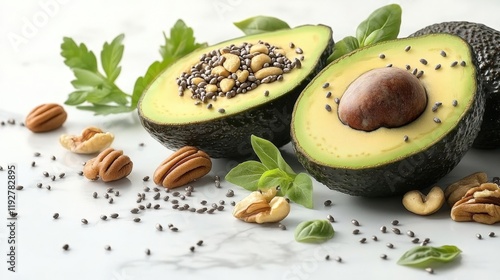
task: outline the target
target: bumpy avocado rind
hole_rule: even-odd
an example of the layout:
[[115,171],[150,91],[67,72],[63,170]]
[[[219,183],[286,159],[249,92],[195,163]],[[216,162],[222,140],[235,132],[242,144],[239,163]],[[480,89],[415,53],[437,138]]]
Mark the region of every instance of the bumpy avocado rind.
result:
[[[178,61],[159,75],[145,91],[138,104],[138,113],[142,124],[152,137],[168,148],[174,150],[186,145],[194,146],[206,152],[213,158],[241,158],[252,154],[250,136],[255,135],[269,140],[278,147],[282,146],[290,142],[290,122],[294,104],[299,94],[308,83],[326,64],[326,60],[331,53],[334,45],[331,28],[323,25],[307,25],[290,29],[247,36],[223,42],[195,52]],[[283,79],[267,84],[262,83],[255,89],[228,99],[224,97],[218,98],[214,103],[210,100],[194,106],[195,100],[189,100],[189,92],[185,91],[184,96],[180,97],[175,78],[183,72],[188,72],[194,61],[204,54],[242,43],[258,44],[258,42],[265,42],[283,49],[291,59],[301,59],[300,66],[283,75]],[[182,111],[175,107],[184,108]],[[213,109],[207,109],[209,105]]]
[[[298,97],[292,116],[292,144],[299,161],[316,180],[331,189],[355,196],[372,197],[382,197],[402,194],[410,190],[427,188],[445,176],[456,166],[471,147],[478,133],[484,111],[485,96],[481,88],[481,81],[478,77],[475,58],[469,45],[458,36],[446,34],[430,35],[384,42],[355,51],[336,60],[323,69]],[[345,87],[352,83],[354,77],[378,67],[398,67],[413,72],[414,68],[425,72],[420,79],[426,88],[429,101],[423,114],[409,124],[396,128],[381,128],[368,132],[354,130],[341,123],[338,119],[336,103],[341,104]],[[448,62],[456,58],[464,59],[452,67]],[[435,110],[437,101],[444,101],[440,108]],[[439,50],[446,50],[449,56],[443,57]],[[308,117],[313,111],[318,112],[313,117]],[[327,81],[331,85],[323,90]],[[325,110],[325,104],[330,105]],[[423,53],[419,49],[426,49]]]
[[500,46],[500,32],[483,24],[479,23],[460,21],[453,21],[434,24],[417,31],[410,36],[418,36],[427,34],[444,33],[458,35],[470,44],[477,60],[477,64],[483,86],[482,90],[486,92],[486,100],[484,117],[480,132],[474,142],[473,147],[485,149],[500,148]]

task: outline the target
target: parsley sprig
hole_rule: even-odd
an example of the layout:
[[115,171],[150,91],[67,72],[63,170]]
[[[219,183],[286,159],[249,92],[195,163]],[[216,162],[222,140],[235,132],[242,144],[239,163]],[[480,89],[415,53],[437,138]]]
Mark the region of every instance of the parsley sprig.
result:
[[120,64],[124,51],[124,34],[120,34],[110,42],[105,42],[100,53],[100,66],[96,55],[83,43],[77,44],[72,38],[64,37],[61,46],[61,54],[64,59],[64,63],[73,71],[75,79],[71,82],[75,90],[69,94],[65,104],[75,106],[79,109],[91,111],[98,115],[103,115],[129,112],[135,110],[138,102],[144,90],[158,74],[180,58],[197,49],[206,46],[206,43],[197,43],[195,39],[193,29],[187,26],[182,20],[178,20],[171,29],[169,38],[164,32],[165,44],[159,48],[162,59],[151,64],[144,75],[137,78],[131,93],[123,90],[117,85],[116,81],[122,70]]

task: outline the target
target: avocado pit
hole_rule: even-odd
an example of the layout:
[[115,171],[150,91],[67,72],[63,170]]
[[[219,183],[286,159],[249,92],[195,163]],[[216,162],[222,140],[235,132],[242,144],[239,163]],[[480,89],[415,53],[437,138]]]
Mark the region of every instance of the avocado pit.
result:
[[341,99],[338,108],[338,116],[342,123],[354,129],[370,132],[381,127],[392,128],[403,126],[411,122],[420,116],[425,109],[427,104],[427,95],[424,87],[417,77],[402,69],[394,67],[386,67],[384,68],[377,68],[366,72],[360,76],[348,86]]

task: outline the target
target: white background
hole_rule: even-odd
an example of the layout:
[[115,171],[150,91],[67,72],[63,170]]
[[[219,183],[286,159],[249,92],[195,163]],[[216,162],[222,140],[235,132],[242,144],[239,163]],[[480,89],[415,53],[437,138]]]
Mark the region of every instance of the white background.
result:
[[[7,272],[7,215],[0,225],[0,268],[2,279],[145,279],[149,277],[200,279],[318,279],[323,278],[346,279],[392,279],[396,278],[421,279],[428,277],[447,279],[493,278],[498,265],[499,237],[491,238],[486,235],[492,231],[500,232],[498,225],[489,226],[472,223],[455,223],[449,217],[449,208],[444,207],[439,213],[429,217],[419,217],[405,211],[398,198],[370,200],[346,196],[329,190],[321,184],[315,183],[315,210],[308,210],[293,204],[291,215],[282,222],[289,228],[283,232],[274,226],[256,226],[238,221],[230,215],[231,207],[212,215],[172,211],[171,204],[160,201],[161,210],[146,210],[137,216],[142,218],[141,223],[133,223],[129,210],[136,206],[135,198],[145,185],[154,187],[152,182],[144,183],[141,178],[151,174],[159,163],[171,153],[150,137],[141,126],[135,113],[113,116],[99,117],[67,107],[68,119],[63,128],[50,133],[35,135],[19,125],[0,127],[0,165],[4,167],[13,162],[18,166],[18,183],[26,187],[18,192],[17,273]],[[398,3],[404,9],[400,37],[404,37],[427,25],[441,21],[463,20],[483,23],[500,30],[500,3],[494,0],[486,1],[325,1],[243,1],[239,0],[189,1],[88,1],[66,0],[12,1],[0,0],[0,120],[16,119],[18,124],[35,105],[50,102],[63,103],[72,88],[70,82],[73,77],[59,53],[63,36],[69,36],[98,53],[103,43],[122,33],[126,34],[122,73],[117,82],[125,91],[131,91],[135,79],[143,73],[151,62],[160,58],[158,48],[163,42],[163,36],[179,17],[193,28],[198,41],[212,43],[243,35],[232,23],[259,14],[279,17],[293,26],[304,24],[325,24],[332,27],[336,41],[355,33],[356,26],[376,8],[391,3]],[[114,147],[124,150],[134,161],[134,171],[127,179],[111,185],[122,193],[111,205],[102,197],[108,187],[100,183],[90,183],[76,174],[87,157],[72,154],[59,146],[57,139],[61,133],[77,134],[88,125],[96,125],[115,134]],[[395,262],[403,252],[412,247],[407,236],[379,232],[379,226],[390,226],[392,219],[399,219],[402,232],[413,230],[419,238],[431,237],[431,245],[455,244],[463,250],[462,257],[453,264],[435,267],[435,276],[421,270],[398,266]],[[185,202],[197,206],[203,198],[211,202],[239,200],[248,192],[223,181],[221,190],[213,186],[213,175],[224,176],[235,161],[215,160],[211,174],[195,184],[196,192]],[[476,171],[486,171],[490,177],[499,175],[499,150],[485,151],[471,150],[457,167],[438,184],[443,186]],[[333,239],[321,245],[300,244],[293,240],[293,228],[303,220],[324,218],[330,213],[338,220],[333,224],[337,233]],[[169,231],[157,232],[155,223],[161,223],[165,229],[170,222],[181,228],[177,234]],[[41,175],[44,170],[54,174],[67,173],[66,178],[52,182]],[[284,150],[285,156],[297,171],[302,170],[287,145]],[[355,227],[349,222],[354,218],[361,222],[360,235],[351,234]],[[6,190],[0,190],[0,208],[6,213]],[[103,221],[98,216],[120,213],[119,219]],[[192,253],[188,249],[201,238],[205,244]],[[35,188],[38,182],[53,186],[51,191]],[[343,263],[323,259],[326,255],[342,257]],[[235,191],[235,198],[224,197],[228,188]],[[0,187],[6,182],[6,172],[0,172]],[[330,208],[322,205],[327,198],[334,202]],[[72,248],[65,253],[61,248],[66,242]],[[81,225],[80,218],[88,218],[89,225]],[[362,237],[368,238],[366,245],[357,242]],[[52,219],[54,211],[62,216],[57,220]],[[144,254],[145,248],[151,248],[151,257]],[[381,253],[389,255],[387,261],[379,258]],[[42,152],[41,158],[34,158],[33,152]],[[103,250],[107,243],[113,248],[110,252]],[[91,198],[94,191],[99,193],[100,199]],[[394,249],[386,248],[388,241],[395,245]],[[370,239],[372,235],[378,235],[378,243]],[[31,161],[37,161],[37,167],[31,168]],[[478,233],[483,235],[482,241],[475,237]],[[152,194],[148,193],[149,202],[153,202]]]

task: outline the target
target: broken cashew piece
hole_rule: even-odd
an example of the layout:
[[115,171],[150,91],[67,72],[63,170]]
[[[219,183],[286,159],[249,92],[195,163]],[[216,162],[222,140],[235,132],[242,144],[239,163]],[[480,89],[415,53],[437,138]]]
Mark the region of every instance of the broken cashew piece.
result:
[[109,132],[104,132],[100,129],[96,127],[92,126],[84,129],[80,136],[76,135],[72,135],[64,134],[60,136],[59,141],[62,146],[72,152],[80,154],[89,154],[96,153],[102,151],[107,148],[111,145],[114,139],[114,135]]
[[246,222],[257,223],[269,223],[278,222],[284,219],[290,213],[290,206],[288,202],[284,197],[276,196],[277,191],[275,188],[271,188],[263,191],[255,191],[235,205],[233,212],[233,216]]
[[438,186],[434,186],[426,196],[421,192],[417,190],[410,191],[406,193],[403,197],[402,202],[405,208],[409,211],[416,214],[421,215],[429,215],[434,213],[438,211],[443,205],[445,201],[444,193],[442,189]]

